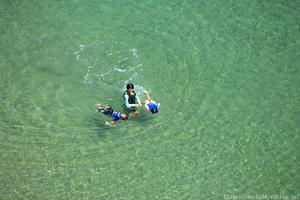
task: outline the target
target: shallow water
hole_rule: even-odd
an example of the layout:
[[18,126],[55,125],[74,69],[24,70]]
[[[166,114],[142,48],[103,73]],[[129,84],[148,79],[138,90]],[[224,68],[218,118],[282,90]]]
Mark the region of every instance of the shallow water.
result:
[[[54,2],[30,0],[26,1],[0,1],[0,10],[0,195],[1,199],[228,199],[234,195],[284,195],[299,198],[299,123],[299,78],[299,45],[296,41],[299,36],[299,17],[296,1],[138,1],[83,1],[79,0]],[[160,114],[154,115],[143,112],[127,121],[117,122],[114,127],[104,127],[107,117],[95,112],[95,102],[112,106],[115,110],[122,111],[122,93],[128,82],[135,83],[137,93],[143,98],[142,90],[147,89],[153,99],[161,103]]]

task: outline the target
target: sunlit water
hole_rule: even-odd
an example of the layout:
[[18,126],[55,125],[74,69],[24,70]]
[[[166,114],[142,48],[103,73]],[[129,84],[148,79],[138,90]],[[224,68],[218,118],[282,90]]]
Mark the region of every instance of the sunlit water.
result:
[[[299,110],[299,46],[296,42],[299,37],[299,6],[296,1],[135,1],[82,1],[78,0],[56,1],[9,1],[1,0],[0,8],[0,199],[225,199],[233,196],[227,195],[282,195],[299,197]],[[105,127],[106,116],[95,112],[95,103],[108,104],[118,111],[123,111],[123,92],[128,82],[134,83],[138,94],[145,100],[142,90],[147,89],[153,99],[161,103],[161,111],[157,116],[140,110],[140,114],[125,121],[118,121],[114,127]]]

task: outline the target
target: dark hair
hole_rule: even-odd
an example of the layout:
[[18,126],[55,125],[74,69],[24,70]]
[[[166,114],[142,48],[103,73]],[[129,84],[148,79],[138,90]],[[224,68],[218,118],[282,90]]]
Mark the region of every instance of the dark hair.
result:
[[157,108],[152,108],[154,109],[151,109],[152,114],[153,113],[157,113],[158,112]]
[[129,89],[131,88],[134,89],[134,85],[132,83],[128,83],[126,88]]

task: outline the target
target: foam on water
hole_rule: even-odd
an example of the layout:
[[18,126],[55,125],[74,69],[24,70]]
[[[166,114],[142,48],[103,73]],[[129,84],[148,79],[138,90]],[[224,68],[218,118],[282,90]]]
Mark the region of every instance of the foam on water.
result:
[[[108,46],[105,46],[105,42],[96,41],[86,44],[79,44],[79,50],[74,52],[76,60],[83,62],[86,67],[86,71],[83,80],[84,83],[92,85],[101,85],[107,80],[113,81],[117,83],[125,85],[130,82],[134,82],[137,78],[138,79],[143,70],[143,65],[140,63],[138,63],[138,56],[136,48],[128,48],[128,54],[123,49],[119,49],[116,45],[115,49],[111,49],[112,52],[108,54],[102,53],[106,51]],[[92,51],[97,53],[92,56],[86,56],[88,51]],[[119,60],[119,56],[124,56],[124,58],[120,59]],[[108,62],[102,61],[107,59],[109,57]],[[123,90],[125,87],[121,87],[118,89]],[[120,50],[124,54],[120,55]]]

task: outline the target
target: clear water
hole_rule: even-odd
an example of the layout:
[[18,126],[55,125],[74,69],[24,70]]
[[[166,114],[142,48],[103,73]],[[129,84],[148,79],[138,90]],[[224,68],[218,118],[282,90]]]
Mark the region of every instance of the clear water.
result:
[[[293,195],[299,199],[300,179],[299,166],[300,97],[299,46],[299,4],[293,0],[283,1],[249,0],[241,1],[164,1],[92,0],[40,1],[36,0],[20,1],[1,0],[0,8],[0,199],[226,199],[230,195]],[[105,127],[104,122],[109,119],[95,112],[95,102],[111,105],[115,110],[122,111],[122,92],[127,82],[135,83],[139,95],[143,89],[147,89],[154,100],[159,101],[162,107],[159,115],[153,116],[142,111],[138,116],[126,121],[116,123],[115,127]]]

